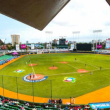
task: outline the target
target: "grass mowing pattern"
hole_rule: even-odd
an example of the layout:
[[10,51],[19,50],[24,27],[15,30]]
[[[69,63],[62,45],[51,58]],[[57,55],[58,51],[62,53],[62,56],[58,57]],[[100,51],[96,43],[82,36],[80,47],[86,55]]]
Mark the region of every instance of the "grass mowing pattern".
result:
[[[48,76],[48,79],[44,81],[35,83],[33,84],[34,86],[34,96],[45,97],[51,97],[51,85],[50,80],[52,80],[52,97],[55,98],[65,98],[81,96],[82,95],[110,85],[110,58],[109,56],[92,54],[70,54],[66,53],[68,54],[48,54],[36,55],[32,55],[30,56],[31,60],[32,63],[36,63],[39,64],[33,67],[36,73],[38,74],[42,74]],[[1,87],[4,85],[4,88],[12,91],[17,92],[16,80],[16,76],[20,78],[17,78],[18,88],[18,92],[24,94],[30,95],[32,96],[33,94],[32,83],[26,82],[22,79],[25,75],[30,74],[32,71],[32,67],[29,67],[29,60],[28,56],[26,56],[22,58],[7,66],[0,71],[0,75],[1,75],[5,75],[3,77],[3,85],[2,84],[2,77],[0,76],[0,85]],[[71,77],[76,78],[76,82],[74,83],[68,82],[64,82],[64,77]],[[79,69],[84,69],[90,71],[86,73],[77,73],[78,68]],[[59,68],[56,70],[49,70],[49,67],[53,66],[54,65]],[[15,73],[14,71],[18,69],[26,70],[24,72],[20,73]],[[58,62],[61,62],[64,61],[68,62],[68,64],[62,64]],[[91,71],[93,71],[93,75],[90,75]],[[100,70],[100,67],[102,67],[102,70]],[[75,59],[75,58],[77,58],[76,62]],[[27,61],[27,66],[26,64]],[[86,63],[86,68],[85,66]]]

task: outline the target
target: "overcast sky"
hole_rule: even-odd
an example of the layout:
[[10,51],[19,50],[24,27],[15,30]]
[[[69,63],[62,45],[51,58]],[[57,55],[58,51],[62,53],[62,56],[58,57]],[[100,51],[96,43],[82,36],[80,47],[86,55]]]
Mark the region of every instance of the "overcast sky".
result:
[[[54,38],[58,39],[62,37],[62,36],[66,37],[67,40],[75,40],[79,42],[83,41],[90,41],[93,39],[98,40],[96,39],[101,39],[103,40],[109,38],[110,38],[110,7],[105,0],[70,0],[70,1],[48,25],[47,25],[43,31],[40,31],[36,29],[24,24],[20,22],[10,18],[1,14],[0,15],[0,39],[6,39],[5,43],[10,42],[11,42],[11,36],[9,35],[16,34],[20,35],[20,42],[24,43],[27,41],[31,42],[29,43],[43,42],[47,42]],[[103,32],[97,32],[93,33],[94,30],[100,30]],[[49,34],[45,32],[50,31],[53,33],[51,34]],[[75,34],[74,32],[78,32],[76,31],[80,32]]]

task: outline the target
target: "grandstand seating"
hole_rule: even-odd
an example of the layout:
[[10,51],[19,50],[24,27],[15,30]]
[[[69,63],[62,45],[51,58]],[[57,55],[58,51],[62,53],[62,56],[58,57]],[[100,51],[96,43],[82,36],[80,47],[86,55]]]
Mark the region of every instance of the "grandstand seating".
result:
[[2,56],[0,58],[0,65],[4,65],[3,64],[8,62],[15,58],[19,57],[18,56],[6,55]]
[[20,101],[16,100],[5,98],[1,96],[0,99],[0,110],[81,110],[79,109],[84,110],[89,110],[90,109],[89,105],[69,105],[71,104],[67,105],[58,104],[46,103],[33,103],[22,101],[18,100]]

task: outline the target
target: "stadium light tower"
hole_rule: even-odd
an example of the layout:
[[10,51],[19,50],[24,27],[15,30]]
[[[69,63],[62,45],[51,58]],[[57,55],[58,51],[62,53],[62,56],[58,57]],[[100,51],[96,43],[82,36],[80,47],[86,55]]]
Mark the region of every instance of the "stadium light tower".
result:
[[50,40],[51,48],[52,50],[52,37],[53,31],[47,31],[44,33],[49,34],[50,38],[51,42]]
[[[97,37],[100,35],[98,34],[102,32],[102,30],[93,30],[94,35],[96,39],[96,50],[97,48],[97,39],[98,41]],[[94,49],[94,45],[93,43],[93,47]],[[99,43],[100,45],[100,40]]]
[[[74,33],[72,34],[78,36],[78,40],[79,40],[79,37],[80,31],[75,31],[71,33]],[[74,39],[74,38],[73,37],[73,39]],[[79,41],[77,41],[77,42],[78,42]]]
[[74,31],[72,32],[73,36],[74,49],[76,49],[76,43],[78,42],[77,40],[75,44],[75,42],[74,38],[75,40],[74,35],[78,36],[78,40],[79,38],[80,31]]

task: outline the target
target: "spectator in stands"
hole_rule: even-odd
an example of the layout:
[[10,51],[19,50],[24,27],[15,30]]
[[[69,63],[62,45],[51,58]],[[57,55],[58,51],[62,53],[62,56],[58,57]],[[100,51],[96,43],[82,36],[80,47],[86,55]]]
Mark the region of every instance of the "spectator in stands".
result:
[[20,110],[21,108],[21,110],[25,110],[23,106],[21,106]]
[[60,98],[59,100],[59,104],[62,104],[62,100]]
[[4,99],[2,102],[3,106],[4,104]]
[[57,108],[57,105],[55,103],[54,108]]
[[46,103],[45,108],[48,108],[48,105]]
[[66,105],[64,110],[68,110],[68,107]]
[[48,101],[49,105],[51,102],[50,98]]
[[35,108],[31,109],[34,110],[38,110]]
[[29,106],[29,103],[27,102],[24,104],[27,106]]
[[2,101],[2,98],[0,96],[0,101]]
[[44,109],[46,105],[44,102],[42,106]]
[[57,102],[55,98],[54,102],[56,105]]

